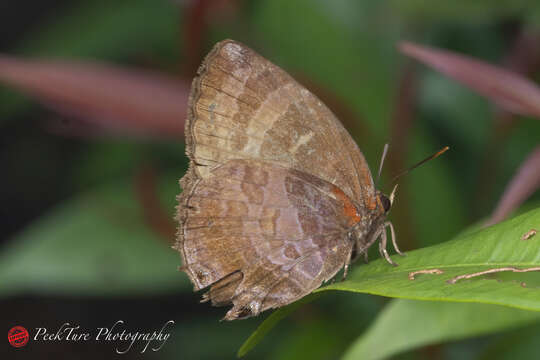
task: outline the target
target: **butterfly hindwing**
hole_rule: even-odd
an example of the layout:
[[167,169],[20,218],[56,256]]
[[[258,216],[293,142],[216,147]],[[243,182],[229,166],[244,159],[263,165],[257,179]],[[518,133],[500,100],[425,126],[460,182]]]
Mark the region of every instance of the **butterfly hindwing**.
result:
[[335,195],[337,189],[334,185],[310,175],[269,163],[256,160],[231,160],[211,171],[208,177],[198,182],[186,199],[184,220],[179,248],[184,261],[184,268],[198,290],[211,285],[207,298],[217,305],[231,303],[235,306],[227,315],[232,318],[256,314],[265,309],[284,305],[310,293],[324,281],[334,276],[342,267],[353,244],[346,238],[350,222],[344,211],[347,206],[343,199]]

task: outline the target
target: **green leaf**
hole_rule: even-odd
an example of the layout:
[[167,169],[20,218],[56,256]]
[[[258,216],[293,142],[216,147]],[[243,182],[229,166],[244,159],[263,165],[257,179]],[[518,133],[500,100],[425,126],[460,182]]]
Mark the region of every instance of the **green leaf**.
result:
[[[526,241],[521,240],[521,235],[540,224],[540,208],[491,227],[463,234],[451,241],[410,252],[403,258],[393,257],[400,266],[391,268],[382,258],[364,267],[358,267],[346,281],[330,285],[315,291],[338,290],[367,293],[391,297],[427,300],[435,300],[485,303],[503,305],[529,310],[540,311],[540,290],[527,286],[520,283],[526,278],[535,281],[539,274],[495,274],[459,281],[455,284],[450,284],[446,281],[458,275],[473,273],[499,267],[516,267],[523,268],[540,266],[537,239],[533,238]],[[411,281],[408,277],[409,273],[426,269],[439,269],[445,272],[440,275],[423,274]]]
[[[169,292],[190,288],[188,279],[176,270],[181,261],[176,251],[170,248],[171,239],[159,238],[145,223],[141,207],[136,200],[132,184],[127,181],[102,187],[68,201],[34,223],[10,241],[0,254],[0,295],[5,296],[25,292],[56,294],[100,295],[149,294]],[[178,189],[177,180],[171,177],[166,183],[167,196],[173,198]],[[171,218],[174,210],[170,204]]]
[[267,317],[256,330],[256,331],[252,333],[248,339],[243,343],[238,351],[238,357],[241,357],[248,353],[254,346],[258,344],[271,329],[284,318],[297,309],[302,305],[312,301],[319,297],[319,294],[311,294],[307,296],[274,312]]
[[381,312],[376,320],[368,330],[348,349],[343,358],[344,360],[361,359],[367,360],[384,359],[401,352],[426,345],[486,334],[535,322],[540,319],[540,313],[533,312],[492,305],[468,303],[426,302],[401,299],[393,301]]
[[[537,242],[540,238],[532,238],[525,241],[521,240],[521,235],[540,224],[540,207],[517,217],[485,229],[466,231],[453,240],[437,245],[409,252],[406,257],[393,256],[394,261],[398,262],[400,266],[392,267],[383,259],[379,259],[365,266],[358,266],[344,282],[336,283],[317,289],[315,293],[331,290],[337,290],[371,294],[399,298],[495,304],[528,310],[540,311],[540,273],[500,273],[459,281],[452,285],[446,281],[458,275],[474,273],[492,268],[512,266],[522,268],[540,266],[540,259]],[[274,312],[259,328],[242,347],[244,354],[250,349],[282,318],[290,312],[290,307],[285,307]],[[413,281],[409,279],[409,272],[439,268],[444,274],[418,274]]]

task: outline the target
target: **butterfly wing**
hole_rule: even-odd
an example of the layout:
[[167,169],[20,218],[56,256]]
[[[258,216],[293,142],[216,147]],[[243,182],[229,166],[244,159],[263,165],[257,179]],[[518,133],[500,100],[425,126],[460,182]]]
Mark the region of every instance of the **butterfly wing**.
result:
[[266,309],[282,306],[304,296],[335,275],[348,259],[352,246],[346,231],[360,219],[357,208],[372,210],[376,208],[375,191],[371,175],[364,157],[346,130],[326,106],[285,72],[244,45],[234,41],[227,40],[217,44],[204,61],[193,83],[186,126],[186,152],[190,159],[190,168],[181,181],[183,191],[179,198],[177,217],[180,224],[176,246],[182,255],[183,267],[197,289],[211,287],[205,298],[215,305],[234,304],[225,318],[233,319],[255,315]]
[[349,213],[352,203],[336,186],[311,175],[270,163],[257,160],[230,160],[225,164],[214,168],[185,195],[181,227],[183,240],[178,247],[183,259],[184,269],[195,285],[196,290],[211,286],[204,298],[216,305],[234,304],[233,308],[227,313],[226,320],[257,315],[260,311],[285,305],[306,295],[334,276],[343,266],[352,248],[352,243],[347,237],[347,231],[355,220]]
[[230,40],[226,40],[217,44],[207,57],[198,71],[199,75],[193,82],[186,128],[186,151],[192,161],[190,168],[182,183],[184,189],[188,189],[195,180],[208,177],[212,169],[233,159],[257,159],[271,162],[316,176],[339,187],[350,198],[369,209],[375,208],[375,191],[372,178],[366,161],[356,144],[331,111],[314,95],[298,83],[284,71],[243,44]]

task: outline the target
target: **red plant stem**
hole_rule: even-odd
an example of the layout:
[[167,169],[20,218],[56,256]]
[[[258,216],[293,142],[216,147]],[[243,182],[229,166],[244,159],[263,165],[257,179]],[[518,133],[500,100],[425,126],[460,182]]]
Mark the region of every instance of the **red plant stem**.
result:
[[[472,200],[473,218],[485,215],[485,209],[483,208],[490,198],[494,191],[495,183],[492,179],[500,172],[502,150],[516,125],[516,116],[499,108],[496,113],[490,139],[485,149],[479,172],[475,202]],[[530,33],[525,30],[519,34],[514,41],[512,48],[503,61],[509,69],[519,74],[528,75],[534,71],[540,63],[540,49],[537,45],[540,41],[540,33]]]
[[148,226],[164,240],[169,246],[173,243],[175,238],[176,228],[171,215],[164,208],[160,202],[157,193],[157,188],[155,172],[153,168],[148,166],[143,166],[136,175],[134,185],[137,198],[141,205],[141,208],[143,212],[143,217]]

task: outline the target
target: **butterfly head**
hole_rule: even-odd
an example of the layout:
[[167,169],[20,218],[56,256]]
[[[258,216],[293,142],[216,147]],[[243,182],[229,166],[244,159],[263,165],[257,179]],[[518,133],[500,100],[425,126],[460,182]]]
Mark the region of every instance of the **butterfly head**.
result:
[[383,193],[379,191],[376,192],[377,201],[380,205],[384,211],[384,215],[386,215],[390,210],[393,204],[398,185],[396,184],[393,189],[389,196],[388,196]]
[[397,189],[397,183],[389,196],[377,190],[375,196],[377,206],[373,212],[372,212],[356,225],[348,235],[354,243],[353,250],[354,256],[351,257],[353,261],[359,256],[363,254],[367,262],[367,252],[370,246],[380,239],[379,250],[381,255],[392,265],[397,265],[390,257],[386,249],[387,238],[386,229],[388,226],[391,231],[391,241],[397,253],[403,255],[397,246],[395,232],[392,223],[386,219],[386,217],[391,208],[394,201]]

